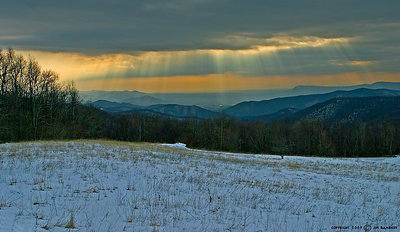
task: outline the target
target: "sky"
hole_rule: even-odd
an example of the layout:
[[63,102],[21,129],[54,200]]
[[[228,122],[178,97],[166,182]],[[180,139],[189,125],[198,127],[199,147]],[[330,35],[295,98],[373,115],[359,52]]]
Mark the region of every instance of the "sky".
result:
[[46,69],[51,69],[59,73],[61,80],[74,80],[79,90],[136,90],[144,92],[219,92],[239,90],[272,89],[292,88],[297,85],[349,85],[385,81],[400,82],[400,0],[377,1],[373,0],[291,0],[134,0],[79,0],[62,1],[46,0],[3,1],[0,11],[0,49],[12,48],[24,55],[33,57]]

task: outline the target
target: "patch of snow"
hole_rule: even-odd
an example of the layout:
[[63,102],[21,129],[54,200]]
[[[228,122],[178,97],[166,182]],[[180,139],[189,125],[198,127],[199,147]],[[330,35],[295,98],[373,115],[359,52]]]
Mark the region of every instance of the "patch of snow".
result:
[[163,144],[161,145],[171,147],[182,148],[186,148],[186,144],[182,143],[176,143],[172,144]]

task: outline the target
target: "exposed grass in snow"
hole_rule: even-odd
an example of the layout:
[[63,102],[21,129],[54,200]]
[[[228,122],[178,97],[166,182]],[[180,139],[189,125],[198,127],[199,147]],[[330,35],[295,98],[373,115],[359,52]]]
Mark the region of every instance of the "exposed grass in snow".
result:
[[83,140],[68,142],[31,142],[0,145],[0,231],[279,231],[332,231],[331,226],[362,226],[368,224],[379,226],[398,226],[400,215],[400,157],[393,158],[345,159],[291,157],[264,155],[238,154],[187,149],[181,146],[171,146],[159,144],[95,140]]

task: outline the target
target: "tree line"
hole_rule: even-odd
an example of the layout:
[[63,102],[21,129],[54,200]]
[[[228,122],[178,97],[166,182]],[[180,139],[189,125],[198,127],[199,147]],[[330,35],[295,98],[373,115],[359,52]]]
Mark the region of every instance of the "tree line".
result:
[[283,120],[272,122],[252,122],[242,121],[226,117],[204,120],[192,118],[184,119],[179,119],[153,114],[138,113],[111,115],[93,107],[84,105],[80,102],[77,90],[72,82],[60,83],[58,74],[51,70],[43,70],[35,59],[31,58],[26,59],[22,56],[16,54],[14,50],[0,51],[0,142],[48,139],[95,139],[99,138],[129,141],[173,143],[182,142],[193,148],[238,152],[257,153],[266,153],[286,155],[332,156],[347,157],[372,156],[386,156],[400,154],[400,127],[398,123],[387,121],[369,123],[361,121],[353,122],[342,121],[331,123],[332,122],[299,120],[294,122],[287,120]]
[[113,116],[113,120],[106,126],[107,138],[130,141],[165,142],[170,143],[181,142],[192,148],[237,152],[289,155],[298,155],[344,157],[392,156],[400,153],[400,128],[398,124],[389,121],[385,121],[369,123],[360,121],[354,122],[341,121],[332,123],[321,121],[295,121],[283,120],[272,122],[248,122],[225,117],[205,120],[195,119],[186,119],[182,120],[154,115],[146,115],[139,113]]
[[0,50],[0,141],[15,141],[45,139],[54,139],[70,137],[76,137],[75,125],[79,116],[79,109],[81,106],[79,102],[78,93],[73,82],[64,83],[60,83],[58,74],[51,70],[43,70],[39,64],[34,58],[30,57],[26,59],[21,55],[17,55],[13,49]]

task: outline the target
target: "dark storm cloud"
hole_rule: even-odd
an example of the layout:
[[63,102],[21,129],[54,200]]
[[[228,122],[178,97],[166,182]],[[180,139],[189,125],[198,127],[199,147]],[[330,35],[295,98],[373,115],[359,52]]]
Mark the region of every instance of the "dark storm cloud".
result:
[[242,49],[252,45],[244,43],[236,44],[223,39],[231,35],[242,35],[254,38],[266,38],[279,34],[303,35],[307,33],[313,35],[331,37],[355,36],[365,33],[362,29],[354,28],[370,24],[377,24],[391,22],[399,22],[400,17],[397,11],[400,7],[399,1],[350,1],[346,0],[332,1],[311,0],[305,1],[238,1],[216,0],[212,1],[198,0],[148,1],[40,1],[8,1],[3,3],[0,12],[0,42],[2,46],[11,46],[24,49],[38,49],[51,51],[62,50],[96,53],[111,52],[122,52],[140,50],[176,50],[199,49]]
[[[292,1],[286,0],[168,0],[143,0],[55,1],[45,0],[31,1],[3,1],[0,10],[0,47],[11,47],[22,50],[33,50],[55,52],[74,52],[90,55],[98,55],[108,53],[128,53],[138,57],[135,69],[128,69],[116,75],[130,77],[154,76],[195,75],[231,72],[249,76],[306,74],[315,75],[363,71],[368,63],[368,71],[400,72],[400,66],[396,63],[400,58],[400,1],[394,0],[385,1],[365,0],[337,0],[333,1],[315,0]],[[347,38],[350,42],[346,45],[338,43],[336,47],[298,47],[288,50],[281,50],[274,56],[263,53],[251,56],[226,55],[222,63],[211,53],[204,52],[199,54],[196,50],[245,50],[260,46],[284,46],[281,41],[274,39],[283,37],[296,38]],[[147,62],[139,56],[147,51],[187,51],[194,53],[179,56],[179,61],[174,54],[170,55],[169,66],[152,64],[151,60]],[[104,79],[114,75],[105,74]]]

